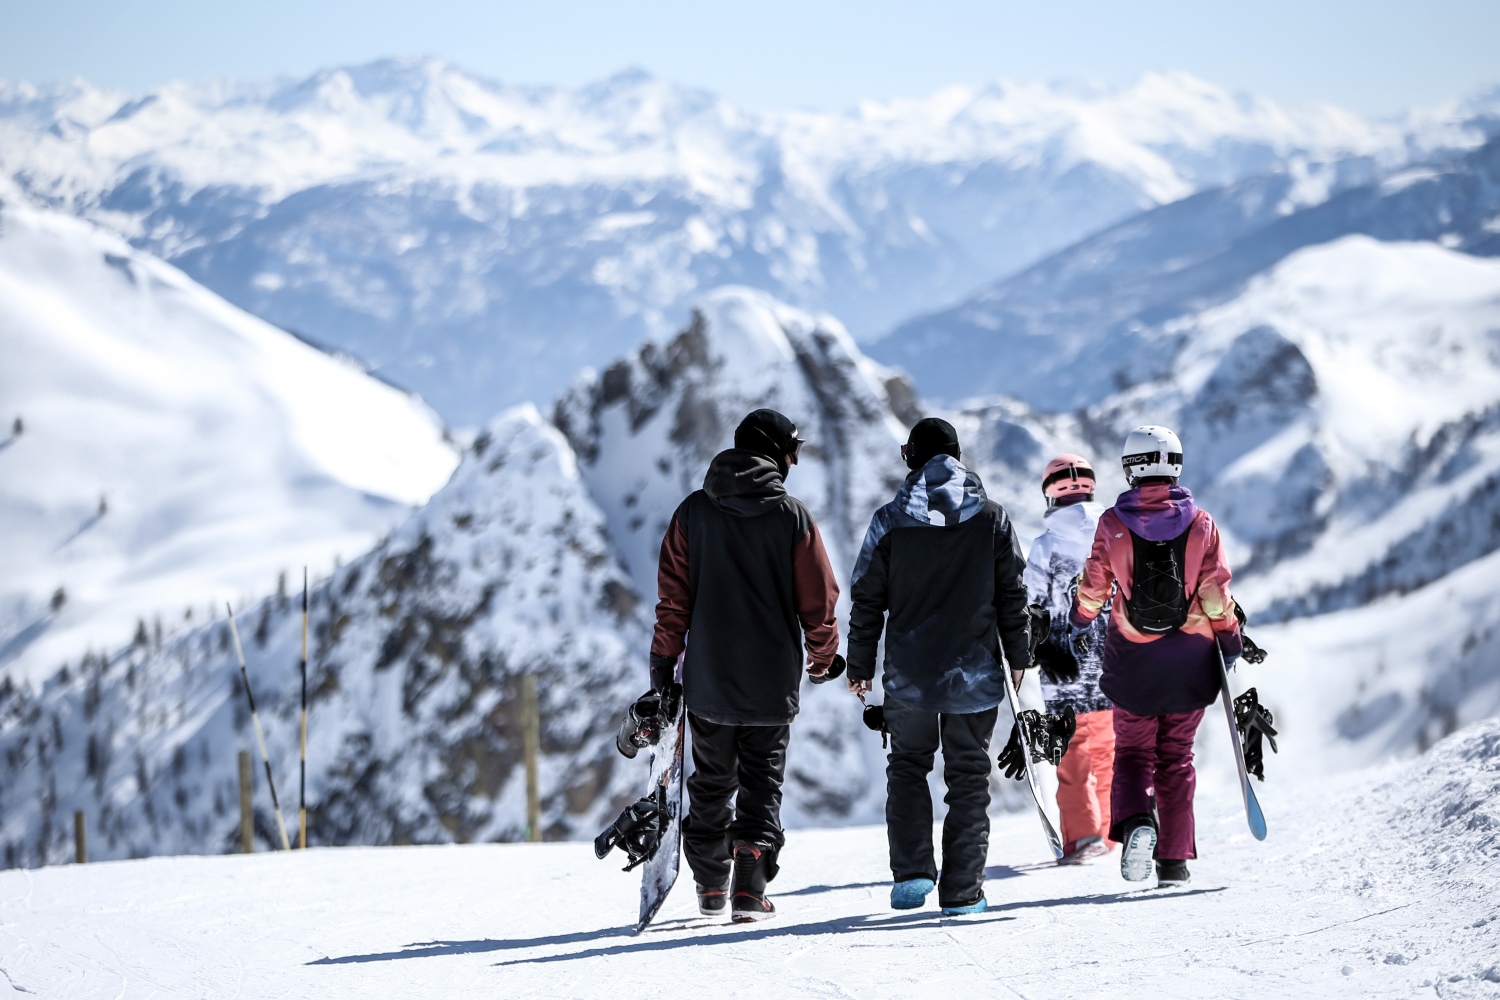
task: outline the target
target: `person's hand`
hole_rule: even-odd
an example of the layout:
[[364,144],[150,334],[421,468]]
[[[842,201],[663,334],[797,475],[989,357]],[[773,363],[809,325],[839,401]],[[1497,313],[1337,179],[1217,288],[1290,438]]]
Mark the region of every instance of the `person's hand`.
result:
[[872,679],[856,679],[849,676],[847,683],[850,692],[856,695],[863,695],[871,692],[873,685]]
[[1016,670],[1014,669],[1011,671],[1012,681],[1018,692],[1025,676],[1024,670]]
[[1080,657],[1088,656],[1093,646],[1093,635],[1089,629],[1084,629],[1076,634],[1073,640],[1073,647],[1076,655]]

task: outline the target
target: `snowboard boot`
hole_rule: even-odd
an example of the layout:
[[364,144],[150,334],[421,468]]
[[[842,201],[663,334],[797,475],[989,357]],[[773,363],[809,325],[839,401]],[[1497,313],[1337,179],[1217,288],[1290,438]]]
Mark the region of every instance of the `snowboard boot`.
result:
[[945,916],[950,916],[985,913],[988,907],[986,898],[982,894],[976,901],[968,904],[946,905],[942,906],[941,913]]
[[1146,880],[1150,876],[1158,836],[1156,828],[1147,814],[1140,814],[1125,821],[1122,825],[1122,841],[1121,874],[1124,879],[1137,882]]
[[925,904],[926,897],[935,887],[935,880],[924,877],[916,877],[894,882],[891,891],[891,908],[897,910],[906,910],[920,908]]
[[1109,847],[1102,837],[1096,835],[1080,838],[1065,845],[1063,856],[1056,861],[1058,865],[1075,865],[1082,864],[1094,858],[1109,853]]
[[764,896],[767,882],[770,845],[736,840],[733,844],[734,874],[734,888],[732,900],[732,922],[749,922],[767,919],[775,915],[775,906]]
[[1185,860],[1164,859],[1157,861],[1156,868],[1159,888],[1174,888],[1188,885],[1191,881],[1191,876]]
[[730,882],[727,880],[719,886],[707,886],[701,883],[695,883],[700,914],[707,916],[714,916],[723,917],[729,910]]

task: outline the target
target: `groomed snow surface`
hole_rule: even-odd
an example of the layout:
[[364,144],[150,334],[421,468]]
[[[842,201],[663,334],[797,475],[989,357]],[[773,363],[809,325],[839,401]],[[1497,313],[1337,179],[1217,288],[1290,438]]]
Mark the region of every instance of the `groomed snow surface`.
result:
[[[943,919],[933,906],[901,914],[890,910],[882,828],[792,831],[773,890],[779,913],[773,921],[744,927],[698,917],[687,872],[650,930],[632,935],[639,879],[593,857],[587,843],[312,850],[304,854],[153,859],[0,873],[0,984],[42,997],[612,997],[617,996],[828,997],[989,996],[1048,997],[1487,997],[1500,995],[1500,721],[1490,720],[1458,733],[1415,761],[1342,778],[1301,780],[1292,760],[1275,757],[1262,793],[1273,831],[1264,844],[1248,837],[1237,797],[1222,768],[1206,768],[1199,793],[1199,859],[1189,888],[1159,891],[1120,880],[1116,855],[1085,868],[1051,866],[1034,816],[1015,814],[996,819],[989,860],[989,914]],[[1223,726],[1211,713],[1204,729]]]

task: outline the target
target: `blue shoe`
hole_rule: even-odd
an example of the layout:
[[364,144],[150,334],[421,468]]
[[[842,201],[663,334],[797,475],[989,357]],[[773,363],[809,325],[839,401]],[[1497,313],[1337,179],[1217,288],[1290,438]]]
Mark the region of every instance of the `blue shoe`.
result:
[[941,909],[942,915],[948,916],[974,914],[987,912],[987,899],[982,896],[974,903],[963,906],[946,906]]
[[891,908],[898,910],[918,909],[924,905],[926,896],[935,888],[934,880],[926,878],[914,878],[893,884],[891,892]]

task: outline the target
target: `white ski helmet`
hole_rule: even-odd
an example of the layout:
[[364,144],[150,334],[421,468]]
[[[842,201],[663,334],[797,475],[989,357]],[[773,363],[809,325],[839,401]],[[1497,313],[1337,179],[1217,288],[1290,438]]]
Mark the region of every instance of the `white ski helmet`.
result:
[[1175,479],[1181,476],[1183,460],[1181,441],[1170,428],[1157,425],[1146,425],[1132,430],[1124,443],[1121,460],[1128,479],[1133,483],[1139,479],[1153,477],[1170,477]]

